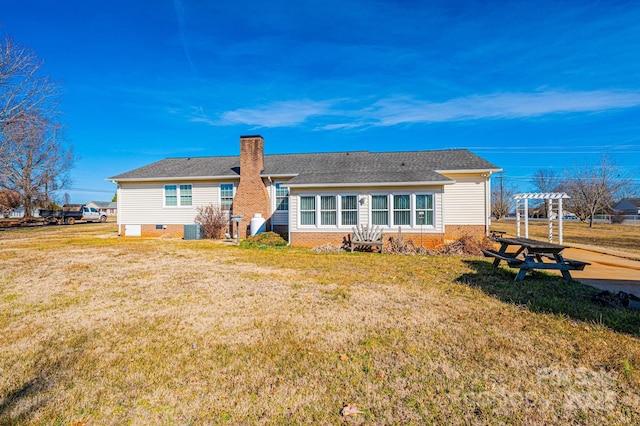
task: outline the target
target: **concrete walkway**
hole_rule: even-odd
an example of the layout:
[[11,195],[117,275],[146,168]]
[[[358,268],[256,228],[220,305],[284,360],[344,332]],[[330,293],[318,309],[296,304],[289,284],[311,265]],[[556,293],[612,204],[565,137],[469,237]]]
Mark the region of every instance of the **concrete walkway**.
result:
[[571,271],[572,277],[584,284],[613,292],[623,291],[640,297],[640,260],[634,260],[638,255],[620,252],[602,253],[600,248],[593,248],[599,251],[593,251],[582,246],[579,249],[572,245],[572,247],[565,250],[563,254],[566,258],[583,261],[591,263],[591,266],[586,266],[583,271]]

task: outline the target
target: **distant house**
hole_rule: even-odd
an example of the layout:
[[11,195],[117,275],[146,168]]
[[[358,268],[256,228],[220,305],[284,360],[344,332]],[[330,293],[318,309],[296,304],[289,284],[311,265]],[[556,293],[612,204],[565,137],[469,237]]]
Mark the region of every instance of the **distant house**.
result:
[[117,202],[94,201],[89,201],[91,202],[86,203],[87,206],[96,208],[101,212],[106,214],[108,216],[113,216],[117,214]]
[[640,198],[624,198],[619,203],[614,206],[614,211],[619,212],[626,215],[640,215]]
[[[5,217],[10,218],[23,218],[24,216],[25,211],[24,206],[19,206],[9,212],[9,214]],[[39,217],[39,208],[35,207],[33,211],[33,217]]]
[[260,136],[242,136],[240,140],[240,156],[168,158],[110,178],[117,185],[118,221],[120,236],[184,236],[185,225],[193,224],[199,206],[212,204],[242,219],[238,227],[240,237],[247,236],[250,220],[258,213],[266,220],[266,228],[288,236],[291,245],[313,246],[325,243],[340,244],[356,225],[380,226],[387,235],[395,235],[400,229],[404,237],[427,246],[432,246],[465,234],[486,236],[490,223],[490,174],[502,170],[467,150],[445,150],[402,152],[352,152],[264,155],[264,139]]

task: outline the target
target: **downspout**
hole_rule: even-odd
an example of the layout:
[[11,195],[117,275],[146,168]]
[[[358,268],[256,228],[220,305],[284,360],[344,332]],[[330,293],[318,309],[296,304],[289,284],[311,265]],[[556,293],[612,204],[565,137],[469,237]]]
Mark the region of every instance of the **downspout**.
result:
[[116,218],[118,230],[118,236],[121,236],[121,212],[120,205],[121,197],[120,190],[121,188],[120,184],[116,181],[114,180],[110,181],[115,184],[116,184]]
[[490,172],[481,174],[485,176],[484,187],[484,191],[485,223],[485,236],[489,235],[491,208],[490,210],[489,200],[490,200],[488,183],[492,172]]
[[291,219],[291,210],[292,212],[291,205],[292,205],[291,200],[291,190],[289,186],[288,191],[289,196],[288,194],[289,200],[288,198],[289,206],[287,221],[289,223],[287,224],[288,236],[287,246],[291,246],[291,224],[292,220]]
[[273,182],[270,176],[268,175],[267,174],[267,178],[270,184],[269,199],[270,219],[270,229],[272,233],[274,229],[273,221],[273,217],[274,213],[272,200],[273,192]]

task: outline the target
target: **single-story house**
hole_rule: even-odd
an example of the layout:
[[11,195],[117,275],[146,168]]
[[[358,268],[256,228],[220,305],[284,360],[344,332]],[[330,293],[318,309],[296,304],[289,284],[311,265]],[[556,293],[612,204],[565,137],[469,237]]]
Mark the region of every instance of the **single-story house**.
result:
[[614,211],[619,212],[626,215],[640,215],[640,198],[624,198],[619,203],[614,206]]
[[116,215],[117,209],[117,202],[97,201],[91,201],[85,204],[86,206],[95,208],[102,213],[106,214],[108,216],[112,216]]
[[432,246],[465,234],[481,236],[488,234],[491,213],[490,184],[491,174],[501,169],[465,149],[401,152],[370,152],[366,151],[300,154],[264,154],[264,139],[260,136],[241,136],[239,156],[168,158],[110,178],[117,186],[117,219],[120,236],[169,236],[184,237],[185,225],[193,225],[198,207],[212,204],[242,219],[237,226],[241,239],[247,236],[251,219],[258,213],[266,220],[266,228],[286,236],[291,245],[311,247],[325,243],[337,244],[358,225],[380,226],[386,235],[395,234],[401,229],[404,238],[412,238],[415,243]]
[[[6,218],[23,218],[25,213],[25,209],[24,206],[19,206],[9,212]],[[33,217],[39,217],[39,207],[35,207],[33,210]]]

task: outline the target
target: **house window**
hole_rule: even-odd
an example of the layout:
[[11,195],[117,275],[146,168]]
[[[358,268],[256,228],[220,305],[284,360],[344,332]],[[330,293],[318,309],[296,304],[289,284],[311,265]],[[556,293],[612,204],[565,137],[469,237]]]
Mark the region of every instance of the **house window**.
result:
[[337,225],[337,205],[335,196],[321,196],[320,201],[321,225]]
[[372,224],[377,225],[388,225],[388,196],[384,195],[373,195],[371,199],[372,220]]
[[393,195],[393,221],[394,225],[410,225],[411,215],[410,195],[406,194],[401,195]]
[[316,225],[316,196],[300,196],[300,221],[301,225]]
[[341,196],[341,225],[357,225],[358,214],[357,207],[357,196],[353,195],[346,196]]
[[416,196],[416,225],[434,225],[434,218],[433,195],[431,194],[420,194]]
[[234,192],[234,184],[220,184],[220,206],[221,210],[226,211],[231,211],[233,202]]
[[275,183],[276,199],[276,211],[289,211],[289,189],[285,187],[280,183]]
[[190,184],[181,184],[180,186],[179,184],[180,201],[180,205],[183,206],[192,206],[192,185]]
[[192,206],[192,184],[183,184],[177,185],[164,185],[165,205],[167,207],[178,207],[183,206],[185,207]]
[[164,189],[165,191],[165,206],[171,207],[173,206],[177,206],[178,197],[177,196],[177,185],[165,185]]

